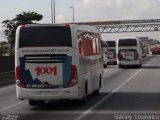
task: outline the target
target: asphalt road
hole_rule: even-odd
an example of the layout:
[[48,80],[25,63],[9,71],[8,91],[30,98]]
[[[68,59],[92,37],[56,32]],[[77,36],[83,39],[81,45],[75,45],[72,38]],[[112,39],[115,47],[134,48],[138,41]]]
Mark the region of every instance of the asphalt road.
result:
[[88,101],[86,105],[82,106],[77,104],[76,101],[62,100],[64,101],[51,101],[42,106],[37,107],[33,107],[29,106],[27,100],[21,101],[16,99],[15,85],[5,86],[7,87],[0,88],[0,119],[5,120],[8,118],[18,120],[144,120],[144,119],[148,120],[152,120],[153,117],[156,120],[160,120],[160,56],[147,56],[143,61],[143,65],[141,69],[137,68],[130,68],[120,69],[115,65],[110,65],[105,69],[104,82],[103,86],[98,96],[91,95],[88,97]]

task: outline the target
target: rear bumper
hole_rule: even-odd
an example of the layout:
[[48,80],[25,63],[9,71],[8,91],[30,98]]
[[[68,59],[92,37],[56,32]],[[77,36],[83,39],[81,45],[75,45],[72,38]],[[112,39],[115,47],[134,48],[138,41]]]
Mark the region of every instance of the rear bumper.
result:
[[152,55],[160,55],[160,51],[152,51]]
[[41,100],[53,100],[68,99],[80,99],[78,95],[78,85],[76,85],[74,86],[69,88],[55,89],[29,89],[23,88],[16,86],[17,98],[20,99],[26,99]]
[[139,60],[135,60],[137,61],[118,61],[118,65],[141,65],[143,63]]
[[117,59],[115,58],[111,59],[107,59],[109,60],[106,62],[111,63],[117,63]]

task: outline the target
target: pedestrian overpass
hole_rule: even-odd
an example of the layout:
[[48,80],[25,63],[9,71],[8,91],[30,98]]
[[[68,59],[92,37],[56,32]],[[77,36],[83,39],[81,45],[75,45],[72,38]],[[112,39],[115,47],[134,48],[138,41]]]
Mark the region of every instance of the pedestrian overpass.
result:
[[[81,24],[81,25],[85,24],[89,25],[93,25],[97,26],[97,27],[101,33],[116,33],[133,32],[145,32],[160,31],[160,19],[147,19],[143,20],[130,20],[114,21],[105,21],[89,22],[80,22],[75,24]],[[4,34],[0,32],[0,37],[2,38],[6,38]]]
[[101,33],[115,33],[132,32],[147,32],[156,31],[160,31],[160,19],[146,19],[144,20],[130,20],[114,21],[106,21],[90,22],[83,22],[77,23],[75,24],[87,25],[85,24],[89,25],[93,25],[97,26],[97,27]]

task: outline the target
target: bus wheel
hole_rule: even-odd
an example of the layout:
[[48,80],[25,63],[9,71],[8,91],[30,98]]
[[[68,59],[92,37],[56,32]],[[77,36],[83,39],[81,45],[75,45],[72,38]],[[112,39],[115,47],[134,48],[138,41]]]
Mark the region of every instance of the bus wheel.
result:
[[101,87],[101,75],[99,81],[99,86],[97,90],[94,91],[94,95],[98,95],[99,93],[99,91]]
[[142,66],[141,64],[136,67],[140,68],[142,67]]
[[80,100],[80,104],[83,105],[85,105],[87,101],[87,97],[88,89],[87,83],[86,81],[85,88],[85,92],[84,97]]
[[103,67],[106,68],[107,68],[107,64],[104,64]]
[[122,65],[119,65],[119,68],[122,68]]
[[30,106],[38,106],[43,105],[45,101],[43,100],[33,100],[29,99],[28,102]]

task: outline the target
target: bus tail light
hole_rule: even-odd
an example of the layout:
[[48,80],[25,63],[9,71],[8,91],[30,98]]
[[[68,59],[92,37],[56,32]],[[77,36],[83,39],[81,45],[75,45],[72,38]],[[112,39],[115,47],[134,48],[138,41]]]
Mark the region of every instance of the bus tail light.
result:
[[68,23],[66,25],[67,28],[70,28],[71,25]]
[[68,83],[67,86],[67,87],[71,87],[77,84],[78,80],[77,75],[77,69],[75,65],[72,65],[71,68],[71,76],[70,74],[71,78]]
[[16,81],[18,86],[24,88],[25,88],[25,86],[22,80],[21,75],[21,70],[20,66],[17,66],[16,69]]

